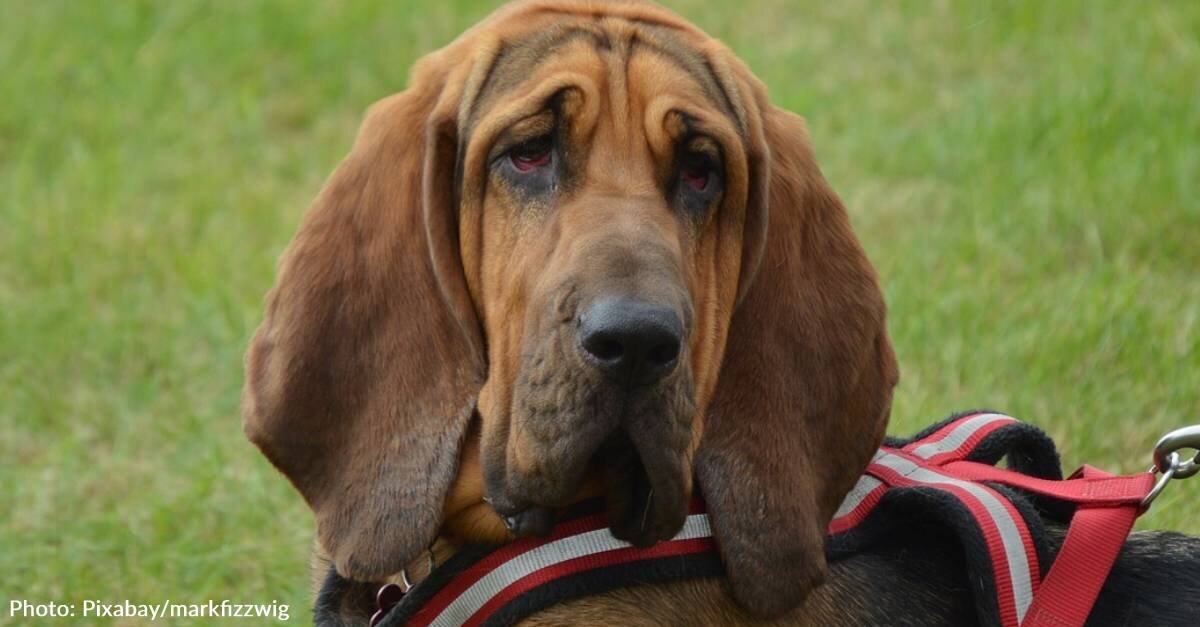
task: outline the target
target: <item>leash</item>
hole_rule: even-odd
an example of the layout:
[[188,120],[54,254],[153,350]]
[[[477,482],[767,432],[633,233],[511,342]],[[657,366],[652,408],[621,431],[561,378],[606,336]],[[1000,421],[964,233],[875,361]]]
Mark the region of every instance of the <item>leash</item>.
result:
[[[1199,454],[1185,460],[1179,451],[1200,448],[1200,425],[1175,430],[1162,437],[1154,448],[1154,466],[1147,472],[1119,477],[1085,465],[1063,480],[1055,444],[1040,430],[1007,415],[990,412],[970,412],[949,418],[906,440],[888,437],[828,525],[827,557],[832,561],[853,556],[890,537],[903,525],[936,522],[950,528],[963,546],[980,624],[1001,627],[1064,627],[1084,624],[1133,524],[1169,482],[1200,473]],[[629,585],[723,576],[703,502],[694,498],[682,530],[675,538],[641,550],[612,537],[598,499],[571,509],[546,538],[525,538],[497,547],[467,546],[414,585],[403,572],[404,588],[391,583],[379,589],[372,627],[448,625],[507,626],[556,603]],[[1053,560],[1044,537],[1042,517],[1069,524],[1066,537]],[[995,466],[1006,458],[1007,469]]]

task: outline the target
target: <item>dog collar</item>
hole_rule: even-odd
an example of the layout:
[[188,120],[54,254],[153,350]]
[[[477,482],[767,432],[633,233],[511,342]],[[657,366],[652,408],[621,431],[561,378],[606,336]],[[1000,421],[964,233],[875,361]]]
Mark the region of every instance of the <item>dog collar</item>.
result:
[[[826,550],[829,561],[844,559],[893,538],[905,526],[941,525],[962,546],[980,625],[1002,627],[1082,625],[1154,481],[1153,473],[1116,477],[1086,466],[1064,481],[1054,444],[1042,431],[1001,413],[973,412],[950,417],[907,440],[888,438],[830,522]],[[404,595],[393,584],[380,589],[372,627],[469,625],[491,627],[511,624],[557,603],[632,585],[724,576],[703,502],[696,498],[677,537],[640,550],[610,535],[600,500],[583,503],[566,514],[546,538],[524,538],[505,545],[464,547]],[[1052,564],[1041,517],[1070,524],[1066,539]],[[1002,457],[1008,460],[1007,470],[994,467]]]

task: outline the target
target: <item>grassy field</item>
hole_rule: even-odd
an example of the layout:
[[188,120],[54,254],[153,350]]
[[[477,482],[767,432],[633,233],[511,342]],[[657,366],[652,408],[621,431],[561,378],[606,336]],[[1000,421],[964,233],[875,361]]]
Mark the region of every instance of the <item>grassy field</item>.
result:
[[[349,146],[362,112],[374,100],[403,88],[410,63],[488,13],[492,3],[470,0],[423,4],[401,0],[300,5],[290,2],[0,2],[0,424],[0,624],[8,622],[8,600],[289,602],[293,624],[309,622],[306,557],[312,516],[284,479],[242,438],[238,410],[242,356],[281,252],[308,202]],[[903,372],[891,432],[907,434],[955,409],[984,406],[1008,411],[1045,427],[1061,444],[1065,461],[1129,472],[1146,469],[1152,442],[1167,429],[1200,419],[1200,2],[811,2],[708,3],[679,0],[669,4],[732,46],[770,87],[775,101],[808,117],[825,172],[851,208],[856,227],[887,288],[891,328]],[[1200,479],[1171,487],[1140,525],[1200,533]]]

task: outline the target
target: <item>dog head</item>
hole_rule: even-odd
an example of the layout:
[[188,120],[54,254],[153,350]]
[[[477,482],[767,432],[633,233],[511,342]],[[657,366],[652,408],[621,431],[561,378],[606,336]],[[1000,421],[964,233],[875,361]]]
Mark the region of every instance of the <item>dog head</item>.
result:
[[539,532],[588,485],[606,495],[613,534],[641,546],[672,537],[682,525],[695,481],[704,495],[736,598],[760,614],[777,614],[799,603],[824,573],[824,527],[881,440],[896,376],[880,290],[841,205],[816,167],[802,120],[769,104],[764,88],[727,49],[669,12],[641,2],[533,1],[510,5],[417,65],[408,90],[372,106],[351,153],[327,183],[286,252],[247,360],[244,418],[247,434],[295,485],[317,514],[318,538],[344,576],[371,581],[399,570],[438,534],[450,501],[468,502],[476,528],[497,527],[501,516],[515,533]]

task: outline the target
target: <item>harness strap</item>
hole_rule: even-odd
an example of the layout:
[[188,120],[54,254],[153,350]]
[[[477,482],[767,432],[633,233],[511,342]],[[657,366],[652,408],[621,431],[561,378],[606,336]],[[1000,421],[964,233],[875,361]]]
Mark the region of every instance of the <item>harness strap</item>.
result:
[[[932,520],[948,527],[963,546],[980,624],[991,627],[1082,627],[1155,480],[1151,473],[1116,477],[1086,465],[1064,481],[1054,445],[1042,431],[1001,413],[975,412],[950,418],[909,440],[887,439],[828,524],[827,559],[840,559],[888,541],[905,525]],[[382,602],[372,625],[391,627],[401,625],[510,625],[555,603],[628,585],[722,576],[723,570],[703,503],[696,499],[681,532],[675,538],[641,550],[613,538],[599,502],[582,504],[545,538],[526,538],[498,547],[466,546],[398,601]],[[1041,517],[1070,521],[1067,535],[1051,567]],[[1008,459],[1008,469],[992,466],[1002,458]]]
[[934,429],[930,435],[918,435],[914,440],[903,446],[901,450],[932,465],[941,465],[947,462],[965,459],[982,444],[987,437],[1007,426],[1023,426],[1018,420],[1003,414],[989,412],[968,414],[947,421]]
[[1126,476],[1114,476],[1086,466],[1092,473],[1075,475],[1066,480],[1052,481],[1029,476],[975,462],[965,461],[955,461],[944,465],[943,469],[948,473],[965,480],[998,483],[1062,501],[1093,506],[1138,506],[1144,498],[1153,484],[1153,476],[1148,473]]
[[[980,603],[980,623],[1008,627],[1060,627],[1083,625],[1155,480],[1151,473],[1117,477],[1086,465],[1064,481],[1057,473],[1057,456],[1049,439],[1037,429],[1000,413],[977,412],[950,419],[907,442],[891,441],[881,448],[828,527],[832,537],[850,532],[867,520],[888,494],[897,489],[927,488],[949,495],[967,512],[985,543],[991,580],[981,587],[994,589],[994,613]],[[1028,521],[1009,499],[996,492],[994,485],[1002,485],[1067,505],[1076,505],[1064,543],[1043,582],[1035,538]],[[1014,459],[1014,443],[1021,440],[1053,458],[1051,465],[1044,460]],[[991,466],[1002,456],[1045,470],[1044,477]]]
[[[1065,541],[1032,606],[1022,627],[1058,627],[1066,625],[1084,625],[1104,583],[1136,519],[1141,512],[1140,501],[1115,507],[1102,503],[1088,503],[1080,506],[1072,519]],[[1122,481],[1120,491],[1140,490],[1143,497],[1153,487],[1154,477],[1147,473],[1123,477],[1115,477],[1085,465],[1078,473],[1083,481],[1093,478],[1109,478]]]
[[601,500],[583,502],[565,515],[546,538],[524,538],[500,547],[470,546],[451,558],[372,623],[373,627],[475,626],[492,627],[517,624],[521,619],[555,603],[628,585],[632,582],[649,583],[719,577],[723,574],[702,500],[696,499],[689,504],[689,515],[676,537],[641,550],[611,536]]
[[931,488],[947,493],[961,502],[981,531],[990,560],[1000,624],[1015,627],[1022,622],[1038,591],[1041,581],[1038,559],[1029,528],[1013,503],[989,486],[964,480],[922,464],[903,452],[883,449],[877,455],[866,471],[892,488],[919,487]]

